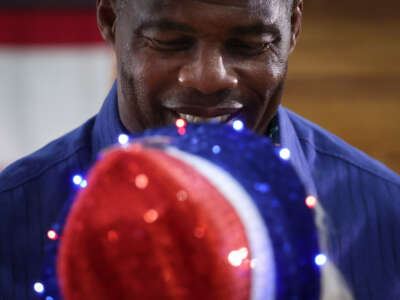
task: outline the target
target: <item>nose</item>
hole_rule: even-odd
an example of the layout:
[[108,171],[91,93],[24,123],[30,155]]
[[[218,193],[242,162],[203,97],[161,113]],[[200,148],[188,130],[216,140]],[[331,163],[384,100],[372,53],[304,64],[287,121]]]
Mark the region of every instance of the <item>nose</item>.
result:
[[179,71],[178,80],[182,86],[194,88],[204,94],[212,94],[224,89],[235,88],[238,84],[238,79],[236,75],[230,72],[228,72],[224,63],[222,55],[217,51],[206,50],[201,52],[194,61],[184,65]]

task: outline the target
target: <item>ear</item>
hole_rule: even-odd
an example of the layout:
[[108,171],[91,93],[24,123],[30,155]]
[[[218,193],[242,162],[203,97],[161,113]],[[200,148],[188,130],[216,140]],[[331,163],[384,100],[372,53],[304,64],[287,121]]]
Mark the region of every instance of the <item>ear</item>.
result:
[[303,6],[304,5],[303,0],[294,0],[291,19],[291,35],[290,54],[294,49],[296,45],[297,41],[297,40],[302,28],[302,24]]
[[115,26],[117,17],[116,4],[116,0],[97,0],[96,2],[98,27],[104,39],[113,46],[115,41]]

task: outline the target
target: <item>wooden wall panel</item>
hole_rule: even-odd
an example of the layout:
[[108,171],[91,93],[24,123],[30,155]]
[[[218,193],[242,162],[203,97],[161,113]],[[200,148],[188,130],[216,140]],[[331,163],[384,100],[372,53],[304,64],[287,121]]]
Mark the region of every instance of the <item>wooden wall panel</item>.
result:
[[[355,10],[342,14],[336,13],[340,7],[328,10],[329,4],[313,5],[305,10],[303,32],[296,49],[291,58],[284,104],[300,114],[314,121],[365,152],[383,162],[400,174],[400,18],[392,16],[392,10],[399,11],[400,3],[395,3],[387,14],[382,12],[373,14],[374,10],[368,12],[372,17]],[[388,10],[388,7],[378,8],[374,11]],[[365,2],[370,7],[372,3]]]

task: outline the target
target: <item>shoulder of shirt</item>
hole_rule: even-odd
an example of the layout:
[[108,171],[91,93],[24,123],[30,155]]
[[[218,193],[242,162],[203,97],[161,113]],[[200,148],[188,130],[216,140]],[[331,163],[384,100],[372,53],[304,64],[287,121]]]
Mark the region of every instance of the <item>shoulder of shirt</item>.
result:
[[330,157],[346,163],[363,171],[392,183],[400,187],[400,176],[388,168],[383,164],[372,158],[363,152],[350,145],[331,133],[308,120],[285,108],[292,123],[301,142],[307,144],[313,148],[318,154]]
[[0,173],[0,193],[12,190],[26,183],[39,177],[48,170],[58,165],[82,150],[86,148],[90,147],[90,136],[95,117],[93,117],[76,129],[51,142],[45,146],[31,154],[18,160],[7,167]]

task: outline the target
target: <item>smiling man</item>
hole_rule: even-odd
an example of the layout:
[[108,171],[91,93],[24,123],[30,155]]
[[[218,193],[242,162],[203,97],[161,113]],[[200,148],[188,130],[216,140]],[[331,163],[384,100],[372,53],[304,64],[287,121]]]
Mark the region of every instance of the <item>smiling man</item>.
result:
[[276,113],[281,98],[289,54],[294,48],[299,31],[302,11],[302,2],[298,2],[293,8],[285,1],[167,1],[142,0],[125,2],[99,1],[99,26],[104,38],[112,45],[115,50],[118,62],[118,103],[121,121],[129,131],[140,131],[146,128],[172,124],[178,116],[193,122],[212,121],[226,122],[235,117],[244,120],[248,128],[262,134],[266,131],[268,125]]
[[327,251],[329,260],[335,264],[343,275],[355,299],[400,299],[400,180],[398,175],[324,130],[280,106],[290,53],[294,50],[301,27],[303,0],[97,0],[98,25],[103,36],[114,49],[117,57],[117,79],[99,114],[75,130],[7,168],[0,176],[0,299],[30,299],[34,297],[33,284],[41,278],[47,231],[58,219],[64,205],[75,196],[76,190],[71,180],[75,174],[85,174],[95,161],[101,150],[115,143],[120,133],[139,133],[148,128],[173,124],[177,118],[183,118],[190,122],[215,122],[228,123],[235,119],[241,119],[249,129],[272,138],[273,142],[291,150],[291,162],[310,194],[317,196],[326,216],[316,223],[326,226],[325,239],[320,242]]

